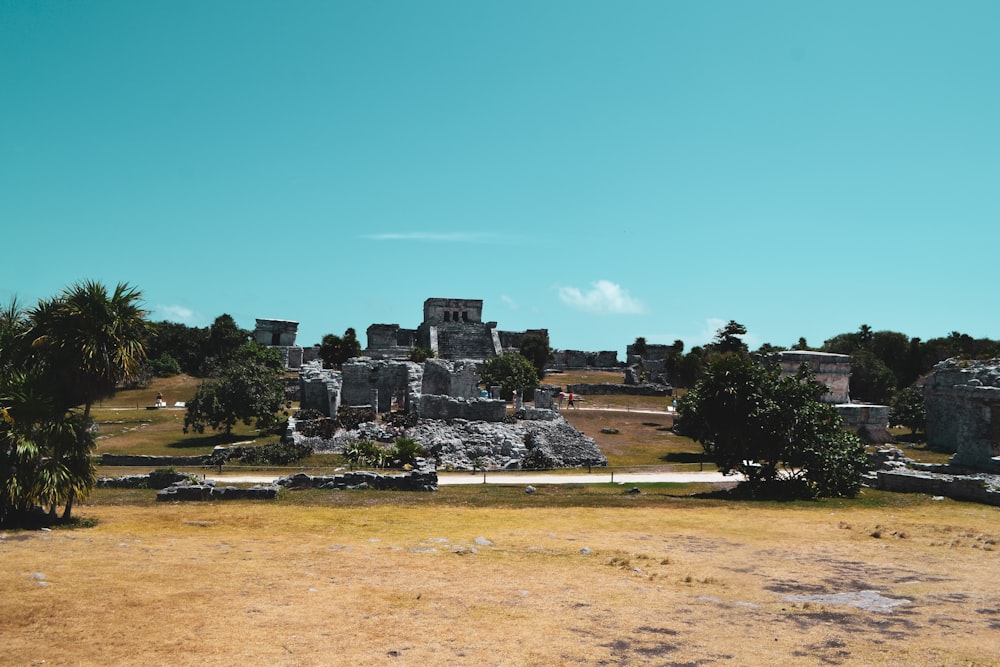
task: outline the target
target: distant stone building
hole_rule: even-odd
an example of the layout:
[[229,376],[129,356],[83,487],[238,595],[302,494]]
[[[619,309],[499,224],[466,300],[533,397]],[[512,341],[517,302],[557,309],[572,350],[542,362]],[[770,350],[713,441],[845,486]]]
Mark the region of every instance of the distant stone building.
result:
[[884,443],[893,441],[889,428],[889,406],[850,402],[849,392],[851,369],[851,357],[846,355],[803,350],[791,350],[775,353],[770,359],[779,365],[781,377],[794,376],[805,362],[813,372],[817,381],[826,385],[830,391],[819,400],[831,404],[844,420],[845,425],[868,443]]
[[260,345],[278,348],[282,355],[286,369],[298,369],[305,362],[318,358],[318,347],[303,348],[295,344],[299,322],[295,321],[257,318],[253,337],[254,341]]
[[375,359],[408,359],[412,350],[418,347],[432,350],[437,358],[451,360],[468,359],[483,360],[500,355],[504,350],[517,348],[523,336],[529,333],[539,333],[547,336],[547,329],[538,329],[519,332],[497,330],[497,322],[482,322],[483,301],[474,299],[459,299],[429,298],[423,304],[423,322],[416,329],[406,329],[397,324],[373,324],[367,328],[367,347],[362,354]]

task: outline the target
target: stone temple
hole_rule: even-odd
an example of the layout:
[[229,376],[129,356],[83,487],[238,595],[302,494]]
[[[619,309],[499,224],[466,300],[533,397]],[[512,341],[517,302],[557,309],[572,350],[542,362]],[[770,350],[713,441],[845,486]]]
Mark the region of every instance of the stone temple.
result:
[[367,328],[367,347],[363,352],[364,356],[376,359],[407,359],[413,349],[418,347],[432,350],[437,358],[451,360],[467,359],[484,360],[500,355],[504,350],[518,347],[524,335],[530,333],[547,336],[547,329],[536,329],[520,332],[498,330],[496,322],[482,322],[483,300],[430,298],[423,303],[423,322],[415,329],[402,328],[399,324],[373,324]]

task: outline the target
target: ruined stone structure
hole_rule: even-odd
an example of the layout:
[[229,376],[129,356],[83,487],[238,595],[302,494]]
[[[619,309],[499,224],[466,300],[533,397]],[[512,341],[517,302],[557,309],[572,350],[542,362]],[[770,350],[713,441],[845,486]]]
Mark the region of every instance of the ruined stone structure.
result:
[[260,345],[269,346],[294,346],[299,322],[284,320],[262,319],[256,319],[256,327],[254,331],[254,341]]
[[482,322],[482,300],[430,298],[424,301],[422,323],[415,329],[405,329],[396,324],[373,324],[366,329],[368,343],[363,355],[375,359],[407,359],[414,348],[419,347],[432,350],[437,358],[449,360],[469,359],[484,360],[497,356],[507,349],[516,348],[522,337],[528,333],[548,334],[545,329],[529,330],[524,332],[498,331],[496,322]]
[[642,352],[637,351],[634,344],[630,344],[626,348],[627,357],[624,382],[627,385],[639,385],[648,383],[670,386],[670,380],[667,375],[666,359],[673,346],[654,344],[647,344]]
[[301,408],[317,410],[329,417],[336,417],[340,406],[371,406],[378,413],[400,411],[430,419],[463,419],[499,421],[505,417],[505,403],[501,400],[481,398],[477,362],[429,359],[422,364],[412,362],[359,357],[346,362],[340,371],[323,369],[319,361],[306,364],[300,369]]
[[254,341],[260,345],[278,348],[281,353],[286,370],[297,369],[304,363],[318,358],[318,347],[303,348],[295,343],[298,326],[298,322],[285,320],[267,319],[256,319],[256,324],[253,336]]
[[951,465],[979,470],[1000,472],[1000,359],[985,361],[961,361],[950,359],[936,365],[924,384],[924,396],[927,414],[927,441],[930,448],[940,451],[954,452]]
[[851,357],[846,355],[803,350],[790,350],[776,353],[769,358],[771,362],[779,365],[781,377],[796,375],[803,363],[808,364],[815,376],[816,380],[826,385],[830,391],[819,400],[831,404],[844,420],[845,426],[856,433],[868,443],[884,443],[893,441],[889,428],[889,406],[850,402],[849,390],[851,369]]
[[814,374],[817,381],[826,385],[830,391],[821,398],[822,402],[837,404],[846,404],[850,402],[849,389],[851,370],[851,357],[847,355],[799,350],[790,350],[776,353],[775,358],[780,367],[782,377],[795,375],[803,363],[807,363]]
[[599,351],[595,352],[574,350],[554,350],[553,354],[552,367],[560,370],[573,369],[601,369],[616,370],[620,369],[620,363],[617,358],[617,351]]

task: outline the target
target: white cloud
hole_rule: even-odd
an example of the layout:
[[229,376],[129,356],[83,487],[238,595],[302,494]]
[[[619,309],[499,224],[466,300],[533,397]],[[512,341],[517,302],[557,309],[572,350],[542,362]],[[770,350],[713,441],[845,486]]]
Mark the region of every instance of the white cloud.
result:
[[195,312],[188,308],[178,305],[157,305],[153,310],[160,318],[189,325],[195,324],[198,318]]
[[575,287],[558,287],[558,295],[561,301],[570,306],[577,309],[597,314],[640,314],[646,311],[645,305],[639,300],[631,297],[629,293],[618,284],[605,280],[598,280],[592,284],[590,289],[585,292]]
[[500,299],[506,306],[512,310],[516,310],[520,307],[512,298],[506,295],[501,295]]
[[439,233],[422,232],[409,232],[405,233],[383,233],[364,235],[363,238],[378,241],[412,241],[458,243],[491,243],[499,240],[498,235],[487,233],[465,232]]

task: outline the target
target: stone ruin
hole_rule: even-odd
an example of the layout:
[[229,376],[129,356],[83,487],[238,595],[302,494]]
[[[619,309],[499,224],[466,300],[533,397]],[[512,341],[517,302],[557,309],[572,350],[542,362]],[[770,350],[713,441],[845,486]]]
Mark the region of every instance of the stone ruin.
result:
[[516,420],[508,416],[506,403],[499,398],[483,397],[479,385],[479,360],[429,359],[422,364],[406,361],[360,357],[347,361],[340,371],[323,369],[320,362],[305,363],[300,370],[301,408],[316,410],[333,419],[345,406],[370,408],[373,412],[389,416],[402,414],[416,418],[411,425],[401,427],[394,419],[362,423],[355,430],[338,432],[332,438],[306,437],[295,427],[295,419],[287,436],[298,442],[306,442],[317,451],[339,451],[350,442],[363,439],[389,443],[404,435],[417,441],[444,466],[456,469],[583,466],[607,464],[607,460],[592,439],[580,433],[555,411],[551,392],[537,391],[534,406],[519,405]]
[[253,333],[253,339],[257,344],[277,348],[281,354],[284,362],[285,368],[291,370],[298,369],[303,363],[317,359],[319,355],[319,348],[315,346],[306,348],[296,345],[298,322],[286,320],[268,319],[256,319],[255,329]]
[[374,359],[406,360],[416,347],[432,350],[437,358],[449,360],[485,360],[499,355],[505,350],[518,348],[522,338],[529,333],[547,334],[546,329],[537,329],[520,332],[497,330],[497,322],[483,322],[482,317],[483,301],[474,299],[428,298],[423,304],[423,322],[415,329],[405,329],[396,324],[373,324],[367,328],[367,348],[363,351],[364,356]]
[[782,378],[795,375],[803,363],[807,363],[818,381],[827,386],[829,392],[820,398],[822,402],[833,404],[834,409],[843,418],[845,425],[868,443],[885,443],[892,442],[893,438],[889,430],[889,406],[854,402],[850,401],[849,390],[851,371],[851,357],[847,355],[803,350],[789,350],[776,353],[770,357],[770,362],[778,364]]
[[924,397],[926,408],[926,430],[928,447],[935,450],[954,453],[950,462],[953,467],[1000,473],[1000,359],[977,361],[961,361],[949,359],[936,364],[924,384]]
[[641,352],[637,350],[635,344],[630,344],[625,348],[627,357],[624,384],[629,385],[658,384],[659,385],[670,386],[670,381],[667,374],[666,360],[673,347],[659,344],[647,344]]
[[621,370],[621,364],[618,360],[616,351],[602,351],[554,350],[551,365],[553,369],[560,370],[592,369],[597,370]]

